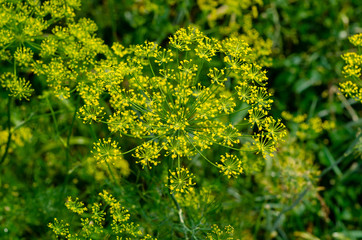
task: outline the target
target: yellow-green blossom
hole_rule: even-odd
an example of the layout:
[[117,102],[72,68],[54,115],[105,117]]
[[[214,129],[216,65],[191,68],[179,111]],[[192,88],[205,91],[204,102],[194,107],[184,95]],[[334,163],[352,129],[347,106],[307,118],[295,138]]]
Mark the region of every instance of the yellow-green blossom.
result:
[[216,165],[220,168],[220,172],[227,176],[228,178],[235,177],[236,177],[242,173],[243,173],[243,170],[241,160],[236,156],[235,155],[226,153],[225,155],[221,155],[221,160],[220,158],[221,163],[219,163]]
[[195,183],[193,183],[194,175],[190,173],[188,169],[181,167],[182,168],[178,168],[175,172],[170,170],[169,178],[168,176],[169,184],[170,185],[167,185],[172,193],[176,192],[184,193],[190,191],[190,187],[191,189]]
[[[90,205],[90,210],[87,209],[82,202],[79,202],[77,197],[74,201],[69,196],[66,204],[67,208],[78,215],[77,219],[72,218],[72,226],[62,220],[55,218],[53,223],[48,224],[49,227],[58,238],[61,237],[67,239],[103,239],[112,236],[116,239],[155,239],[148,235],[144,235],[141,230],[138,224],[130,221],[130,213],[125,207],[121,206],[120,202],[114,198],[114,197],[105,190],[99,194],[101,200]],[[110,217],[109,222],[105,219],[108,214]]]
[[346,64],[343,68],[342,73],[345,77],[348,80],[340,83],[340,91],[347,97],[352,97],[355,101],[362,102],[362,82],[361,78],[362,68],[362,33],[349,37],[350,42],[357,48],[357,52],[353,52],[345,53],[342,57]]
[[80,202],[78,198],[77,198],[74,200],[73,201],[71,197],[69,197],[68,196],[67,201],[65,204],[66,207],[73,212],[79,214],[79,215],[88,210],[86,209],[88,208],[84,207],[84,203]]

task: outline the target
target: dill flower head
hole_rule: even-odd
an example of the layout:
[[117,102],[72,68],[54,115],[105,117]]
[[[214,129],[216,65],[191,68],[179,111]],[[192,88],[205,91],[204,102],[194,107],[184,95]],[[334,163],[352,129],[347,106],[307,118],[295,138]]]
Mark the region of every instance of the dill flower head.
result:
[[33,53],[31,49],[29,49],[31,48],[21,47],[17,49],[14,54],[14,58],[17,64],[18,62],[19,66],[22,66],[27,67],[32,62],[33,58]]
[[349,36],[349,40],[354,46],[358,47],[362,47],[362,33],[358,33],[360,34],[356,34],[350,37]]
[[74,201],[70,196],[67,198],[67,202],[65,204],[66,207],[70,210],[75,213],[80,214],[81,214],[88,210],[86,209],[88,208],[84,207],[84,203],[80,202],[78,198],[77,197]]
[[64,222],[63,220],[60,221],[56,218],[54,218],[54,222],[48,224],[48,227],[51,228],[55,235],[56,234],[58,236],[68,236],[69,232],[69,224]]
[[[113,44],[114,55],[97,63],[93,77],[96,81],[86,84],[79,84],[78,88],[85,103],[80,112],[83,119],[88,122],[92,120],[106,123],[111,132],[122,137],[131,137],[137,140],[138,145],[129,151],[141,166],[150,168],[160,164],[159,160],[169,156],[180,168],[171,175],[179,178],[179,174],[189,172],[182,169],[184,159],[191,159],[198,155],[218,169],[215,159],[208,159],[203,151],[212,151],[214,145],[225,147],[237,153],[245,142],[252,141],[254,135],[269,136],[269,140],[273,145],[283,137],[283,125],[278,121],[268,117],[272,102],[271,95],[266,88],[267,80],[264,70],[254,62],[253,51],[246,42],[236,37],[228,38],[222,41],[207,37],[195,27],[188,27],[177,31],[170,39],[169,47],[165,48],[151,42],[126,48],[118,44]],[[99,98],[105,94],[109,95],[109,105],[113,111],[105,120]],[[239,114],[247,117],[231,121],[230,116]],[[172,186],[172,191],[176,189],[187,191],[181,187]],[[92,105],[95,111],[85,111]],[[253,124],[257,125],[259,129],[253,129]]]
[[156,166],[160,163],[157,160],[160,155],[159,153],[160,149],[157,144],[157,142],[146,142],[136,149],[134,154],[132,155],[138,159],[136,162],[136,163],[140,163],[142,166],[142,168],[147,167],[152,168],[152,165]]
[[243,169],[241,165],[242,165],[241,161],[237,156],[226,153],[225,155],[221,155],[221,160],[220,158],[221,163],[217,163],[217,165],[220,169],[220,172],[227,176],[228,178],[235,177],[236,177],[242,173],[243,173]]
[[339,89],[346,97],[350,97],[357,101],[362,103],[362,83],[361,79],[362,69],[362,33],[349,37],[349,41],[357,48],[357,52],[349,52],[342,55],[342,59],[344,60],[346,65],[343,68],[342,73],[347,80],[339,84]]
[[[73,92],[78,92],[82,102],[77,115],[86,123],[98,122],[107,123],[109,131],[122,137],[132,137],[139,140],[132,155],[141,166],[151,168],[161,163],[158,159],[170,157],[172,161],[177,161],[180,174],[185,159],[191,159],[198,155],[218,169],[215,159],[207,159],[203,151],[212,151],[215,144],[238,152],[241,146],[254,135],[268,132],[272,127],[261,124],[271,108],[272,101],[266,87],[267,81],[264,70],[255,61],[253,50],[246,41],[236,36],[220,41],[214,38],[210,38],[194,27],[182,28],[169,38],[169,45],[165,48],[151,42],[126,48],[119,44],[114,44],[111,51],[95,34],[97,27],[95,23],[88,19],[73,20],[73,11],[79,7],[79,1],[62,1],[58,0],[14,9],[10,3],[6,11],[22,15],[24,20],[13,18],[4,23],[3,39],[2,46],[11,45],[12,49],[16,49],[15,62],[25,66],[31,65],[33,73],[46,77],[47,85],[56,96],[65,99],[70,98]],[[98,162],[114,162],[122,155],[115,141],[103,139],[96,143],[93,152]],[[10,82],[3,80],[2,84],[15,96],[21,98],[28,98],[31,92],[29,83],[19,79]],[[230,122],[230,116],[239,114],[246,115],[246,119]],[[19,34],[23,34],[24,48],[18,48]],[[66,24],[58,25],[57,21],[62,18],[66,19]],[[275,133],[269,141],[278,141]],[[253,131],[253,123],[258,126],[258,131]],[[50,17],[55,19],[50,25],[47,20]],[[30,60],[31,56],[39,56],[38,60]],[[104,103],[103,96],[110,102]],[[29,47],[38,51],[32,53]],[[44,35],[45,29],[49,34]],[[34,9],[36,14],[31,14]]]
[[177,192],[184,193],[190,191],[190,188],[196,184],[192,182],[194,175],[190,173],[188,169],[181,167],[182,168],[178,168],[175,172],[170,170],[169,178],[168,176],[169,184],[170,185],[167,185],[172,193]]
[[293,135],[296,135],[298,139],[302,141],[311,139],[315,139],[319,137],[323,132],[324,131],[328,131],[332,130],[336,128],[336,123],[333,121],[325,120],[323,121],[320,117],[316,116],[310,117],[309,118],[307,114],[302,114],[294,116],[288,112],[282,112],[282,117],[287,120],[288,120],[288,124],[290,124],[294,127],[289,127],[289,129],[293,129],[294,131]]
[[28,100],[31,95],[33,91],[29,82],[23,78],[19,78],[12,73],[8,72],[3,74],[0,77],[0,85],[9,91],[9,96],[11,96],[15,98],[20,100],[24,99]]
[[275,142],[274,142],[272,137],[263,133],[253,136],[254,140],[253,144],[257,150],[257,153],[261,153],[265,159],[268,156],[273,157],[274,155],[275,150],[276,152]]
[[[70,229],[70,224],[62,220],[55,218],[53,223],[48,224],[49,227],[58,238],[75,239],[103,239],[108,238],[111,236],[117,239],[154,239],[149,235],[144,235],[141,230],[139,225],[132,222],[130,220],[131,215],[127,209],[121,205],[121,203],[108,192],[104,190],[103,192],[99,194],[100,198],[99,201],[89,205],[89,208],[84,207],[84,203],[80,202],[77,197],[74,201],[70,196],[66,204],[67,208],[79,216],[74,219],[72,215],[72,226]],[[107,215],[111,218],[106,220]]]
[[94,149],[92,153],[93,153],[96,160],[100,163],[106,162],[114,164],[121,155],[121,152],[116,142],[109,138],[108,139],[104,139],[100,140],[96,143],[94,143]]
[[[256,181],[261,183],[261,186],[270,194],[275,195],[280,203],[288,205],[292,204],[303,190],[307,187],[309,188],[308,194],[306,194],[305,198],[310,199],[317,199],[318,193],[318,180],[321,173],[318,166],[315,162],[315,156],[308,146],[309,145],[304,142],[307,137],[300,139],[294,137],[294,134],[288,134],[288,139],[279,148],[277,153],[274,158],[270,160],[269,165],[270,170],[266,172],[262,171],[255,175]],[[306,134],[309,135],[310,129],[308,129]],[[287,123],[292,125],[292,121]],[[322,128],[320,124],[319,128]],[[300,125],[304,123],[299,123]]]
[[228,240],[233,240],[234,238],[234,228],[231,226],[225,226],[224,229],[220,229],[215,223],[211,228],[212,228],[210,232],[207,234],[206,239],[213,240],[217,239]]
[[[94,88],[96,80],[92,71],[95,67],[99,54],[106,54],[108,48],[101,39],[95,37],[94,33],[97,29],[96,24],[88,19],[74,20],[75,15],[74,11],[80,8],[80,0],[53,0],[51,1],[0,1],[0,45],[1,59],[10,63],[13,70],[11,79],[1,80],[1,85],[9,91],[9,95],[19,99],[29,99],[32,91],[29,81],[19,77],[21,71],[25,71],[28,76],[30,71],[39,76],[44,76],[48,86],[54,95],[62,99],[67,99],[76,89],[82,97],[84,97],[87,105],[82,107],[80,114],[85,122],[101,120],[101,108],[96,104],[100,97],[95,93],[102,90]],[[91,87],[84,86],[89,84]]]

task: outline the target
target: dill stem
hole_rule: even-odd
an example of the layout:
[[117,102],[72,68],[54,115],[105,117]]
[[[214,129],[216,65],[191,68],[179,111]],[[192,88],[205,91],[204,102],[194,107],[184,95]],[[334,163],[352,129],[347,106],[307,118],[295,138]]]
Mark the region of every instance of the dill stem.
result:
[[108,161],[105,161],[107,165],[108,170],[110,173],[112,179],[115,184],[120,188],[120,185],[117,181],[111,168]]
[[173,196],[175,195],[170,193],[171,198],[177,209],[178,214],[180,221],[181,225],[183,226],[185,237],[185,239],[188,239],[187,232],[191,230],[186,226],[184,221],[182,209],[179,204],[175,197]]
[[8,102],[8,110],[7,115],[8,119],[7,121],[8,133],[8,137],[6,145],[5,151],[0,161],[0,164],[2,164],[5,160],[8,153],[9,148],[11,140],[12,133],[11,130],[11,102],[12,100],[10,96],[9,95]]
[[[178,216],[181,224],[184,230],[185,238],[186,239],[188,239],[187,234],[188,230],[189,232],[190,230],[185,224],[185,222],[182,213],[182,208],[180,206],[173,193],[172,194],[170,189],[168,189],[169,196],[171,197],[172,201],[174,204],[177,210]],[[172,162],[171,158],[169,158],[168,165],[168,169],[172,168],[171,167],[171,162]],[[168,171],[168,185],[170,185],[170,171]]]
[[77,102],[77,103],[75,108],[71,124],[69,130],[65,147],[65,160],[66,172],[66,176],[63,184],[62,195],[61,199],[63,199],[66,191],[70,176],[69,172],[70,164],[70,140],[72,133],[73,128],[77,113],[79,104],[79,96]]

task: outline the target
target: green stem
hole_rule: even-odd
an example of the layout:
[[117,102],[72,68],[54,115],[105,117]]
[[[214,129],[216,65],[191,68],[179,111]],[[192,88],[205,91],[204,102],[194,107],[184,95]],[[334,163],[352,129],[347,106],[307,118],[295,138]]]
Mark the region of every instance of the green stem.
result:
[[150,58],[148,56],[148,60],[150,67],[150,68],[154,77],[155,77],[155,75],[151,62]]
[[[248,107],[237,110],[229,114],[219,114],[213,117],[207,118],[207,120],[210,120],[222,117],[223,116],[231,116],[229,115],[233,114],[243,111],[247,110],[249,107],[250,109],[249,105]],[[193,121],[193,123],[203,122],[203,120],[198,120],[200,121]],[[233,125],[236,126],[241,125],[239,124],[235,124],[237,125]],[[245,125],[250,124],[248,123],[246,124],[242,124]]]
[[0,164],[2,164],[5,160],[9,150],[11,139],[12,134],[11,129],[11,98],[9,95],[8,102],[8,110],[7,114],[8,118],[7,124],[8,130],[8,137],[6,146],[5,151],[0,161]]
[[115,11],[116,11],[115,4],[114,0],[109,0],[108,2],[108,6],[111,20],[111,24],[112,32],[113,41],[117,41],[118,37],[117,36],[117,26],[115,16],[116,16]]
[[255,240],[258,232],[259,232],[261,221],[262,215],[264,214],[265,206],[266,203],[265,202],[262,206],[261,212],[259,214],[257,219],[255,228],[254,233],[254,238]]
[[205,60],[202,60],[201,66],[198,70],[195,80],[198,81],[199,76],[202,70]]
[[[185,224],[182,213],[182,210],[178,202],[174,196],[174,195],[168,187],[168,191],[168,192],[177,210],[180,222],[183,227],[185,236],[185,239],[188,239],[187,234],[188,231],[191,232],[190,230]],[[172,168],[171,163],[172,165],[172,161],[171,158],[169,158],[167,163],[168,165],[168,169],[170,169]],[[170,171],[168,171],[168,186],[170,185]]]
[[120,187],[120,185],[117,181],[111,168],[108,161],[105,161],[107,165],[107,167],[109,171],[113,182],[119,187]]
[[65,147],[66,148],[65,151],[66,151],[65,156],[66,176],[63,184],[62,195],[61,199],[63,199],[66,191],[70,176],[69,172],[70,164],[70,140],[72,133],[73,128],[77,113],[79,104],[79,98],[78,96],[77,104],[75,108],[71,124],[69,130]]
[[48,98],[47,96],[46,99],[48,105],[51,112],[51,114],[54,124],[54,128],[56,132],[57,138],[59,138],[59,139],[63,145],[65,148],[66,146],[66,144],[61,137],[59,133],[59,131],[57,121],[55,114],[55,111],[54,111]]
[[188,239],[187,232],[191,232],[191,231],[185,224],[183,216],[182,209],[174,196],[175,195],[170,193],[171,198],[177,209],[178,214],[180,222],[184,230],[185,238],[186,239]]

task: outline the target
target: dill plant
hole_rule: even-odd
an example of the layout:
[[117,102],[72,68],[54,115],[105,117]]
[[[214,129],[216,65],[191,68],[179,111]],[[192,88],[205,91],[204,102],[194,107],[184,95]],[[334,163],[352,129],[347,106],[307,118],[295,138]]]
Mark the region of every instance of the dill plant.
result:
[[101,39],[96,37],[94,33],[97,31],[97,25],[90,20],[84,18],[77,21],[75,18],[75,11],[80,9],[80,1],[76,0],[64,1],[65,0],[35,1],[19,1],[10,2],[4,1],[1,2],[1,29],[0,36],[1,60],[10,63],[12,70],[2,74],[1,79],[1,85],[9,91],[9,95],[19,99],[28,99],[33,91],[30,82],[18,75],[26,75],[35,74],[38,76],[44,77],[47,85],[54,95],[62,99],[68,99],[72,93],[77,90],[81,93],[87,90],[94,80],[91,72],[94,68],[100,55],[105,55],[108,49]]
[[[106,124],[113,135],[138,139],[138,146],[122,153],[132,155],[143,168],[151,168],[165,161],[169,168],[168,185],[172,192],[186,192],[193,184],[194,175],[187,170],[188,161],[198,156],[218,169],[228,177],[237,175],[242,172],[242,164],[239,154],[246,142],[252,143],[247,151],[253,151],[265,157],[273,155],[276,145],[285,135],[284,125],[278,120],[274,120],[269,114],[272,102],[271,95],[266,88],[267,80],[264,70],[254,62],[253,51],[243,39],[233,37],[221,41],[206,36],[196,28],[189,27],[177,31],[169,40],[169,46],[164,48],[152,42],[131,46],[126,48],[116,42],[113,46],[114,57],[102,61],[96,70],[99,88],[91,95],[85,95],[90,98],[80,110],[80,115],[86,123],[92,120]],[[84,110],[93,107],[92,96],[96,97],[107,93],[112,112],[103,120],[106,114],[102,111],[89,114]],[[110,150],[101,139],[94,147],[95,158],[102,159],[110,152],[119,152],[118,146],[112,144]],[[215,161],[205,156],[205,151],[211,151],[214,145],[225,147],[225,154]],[[243,112],[245,118],[238,119],[236,123],[231,122],[229,116]]]
[[[131,216],[128,210],[123,207],[120,202],[115,199],[115,198],[105,190],[99,194],[100,200],[92,204],[87,208],[84,203],[78,200],[78,198],[73,199],[69,196],[65,204],[67,208],[78,216],[78,222],[73,221],[70,223],[55,218],[53,222],[48,224],[49,227],[58,238],[73,239],[97,239],[112,238],[117,237],[114,239],[135,239],[146,240],[157,239],[152,237],[149,235],[144,235],[140,229],[140,226],[129,220]],[[75,226],[79,225],[82,227],[78,229]]]
[[[34,91],[32,84],[39,86],[38,90],[42,92],[44,86],[48,87],[49,92],[60,99],[68,99],[79,87],[88,89],[87,85],[91,84],[94,74],[89,74],[93,68],[100,54],[104,54],[108,49],[101,39],[97,38],[94,34],[98,27],[91,21],[86,19],[75,20],[75,12],[80,6],[80,1],[76,0],[23,1],[16,0],[14,1],[0,1],[0,59],[4,67],[1,72],[0,79],[0,84],[8,93],[8,136],[7,146],[10,146],[11,138],[11,119],[12,101],[17,100],[29,100]],[[52,114],[53,120],[55,120],[54,112],[48,99],[47,91],[43,91],[43,97],[49,104]],[[1,161],[8,155],[6,149]],[[63,146],[68,145],[63,141]],[[59,134],[56,126],[56,133]]]
[[[117,239],[133,239],[146,240],[157,239],[148,234],[145,234],[145,227],[134,222],[130,211],[124,207],[121,202],[114,197],[107,191],[104,190],[99,193],[95,202],[86,205],[77,198],[68,197],[65,206],[71,213],[67,220],[55,218],[47,225],[57,237],[61,239],[102,239],[106,238]],[[188,195],[177,193],[181,206],[193,209],[190,213],[197,218],[197,209],[202,209],[207,210],[207,205],[211,205],[215,198],[208,189],[202,188],[200,195],[193,190]],[[217,224],[213,224],[210,228],[197,228],[197,234],[193,236],[198,239],[214,239],[227,240],[240,239],[235,237],[234,229],[231,225],[226,226],[222,229]]]
[[[29,99],[32,89],[29,81],[18,77],[17,68],[44,77],[49,88],[58,98],[67,99],[75,92],[79,94],[83,103],[77,112],[85,123],[105,122],[112,133],[146,140],[133,150],[132,156],[144,167],[150,168],[160,163],[160,158],[169,156],[172,160],[170,167],[169,183],[177,183],[177,186],[169,185],[172,191],[187,191],[188,186],[193,186],[192,175],[180,162],[199,155],[229,177],[237,172],[242,173],[241,160],[234,155],[227,157],[223,156],[221,163],[209,160],[203,153],[214,145],[220,145],[231,151],[239,151],[246,138],[253,142],[253,149],[265,157],[275,151],[275,142],[281,140],[284,134],[283,124],[267,116],[270,109],[272,101],[266,87],[267,81],[264,70],[255,63],[255,53],[241,37],[233,37],[220,41],[206,36],[195,28],[180,29],[170,40],[170,47],[166,49],[151,42],[126,48],[117,43],[113,45],[113,54],[94,33],[98,27],[89,19],[74,20],[74,10],[80,7],[79,1],[63,1],[28,2],[16,1],[12,3],[2,3],[3,16],[12,15],[2,21],[2,38],[1,42],[3,59],[12,62],[15,71],[4,73],[1,78],[2,85],[15,97]],[[96,151],[95,156],[100,162],[113,163],[120,154],[115,143],[108,146],[100,140],[95,146]],[[248,110],[248,117],[235,124],[227,121],[227,116]],[[113,114],[104,119],[107,114],[101,100],[103,95],[108,95]],[[247,126],[257,125],[258,130],[253,133]],[[109,158],[109,151],[118,155]],[[65,20],[66,24],[61,24],[60,20]],[[225,82],[231,86],[226,88]],[[45,20],[48,15],[51,19]]]
[[[167,185],[171,193],[189,193],[195,184],[195,175],[188,169],[189,161],[199,157],[229,178],[239,176],[243,171],[243,159],[246,152],[256,153],[267,159],[276,149],[276,144],[282,140],[286,133],[281,122],[272,118],[269,113],[273,102],[267,88],[267,78],[263,69],[256,61],[258,55],[241,36],[236,36],[220,41],[214,38],[209,38],[196,28],[192,27],[178,30],[169,40],[169,45],[165,48],[152,42],[126,47],[116,42],[110,50],[95,34],[97,27],[95,23],[88,19],[75,20],[75,12],[80,6],[80,1],[25,1],[1,2],[2,19],[0,36],[1,60],[7,62],[10,70],[1,75],[1,84],[9,93],[9,112],[12,98],[30,100],[33,92],[31,82],[46,86],[49,91],[44,91],[42,98],[47,99],[49,92],[64,101],[78,95],[81,101],[77,114],[84,123],[93,124],[93,122],[106,124],[112,134],[112,138],[100,139],[94,145],[93,155],[99,164],[105,164],[115,181],[113,170],[125,158],[135,158],[142,168],[151,168],[160,164],[167,165],[168,172]],[[56,220],[49,226],[57,236],[73,239],[79,237],[88,238],[93,234],[100,234],[102,230],[103,213],[97,204],[91,208],[93,213],[99,217],[92,220],[86,217],[81,218],[82,235],[72,234],[68,231],[69,224]],[[141,234],[133,224],[128,224],[127,211],[122,208],[110,198],[103,198],[111,206],[110,211],[114,221],[113,230],[117,233],[129,232],[133,237]],[[69,198],[66,207],[82,216],[89,209],[77,200]],[[117,142],[119,137],[132,139],[136,146],[132,149],[123,151]],[[222,155],[214,152],[215,145],[224,149]],[[38,78],[27,79],[22,76],[31,76],[34,73]],[[127,215],[126,219],[120,220],[118,213]],[[70,145],[61,140],[68,152]],[[12,139],[10,126],[8,132],[8,139]],[[215,234],[222,234],[221,230],[215,230]],[[49,107],[55,120],[53,108]],[[217,156],[210,158],[211,152]],[[129,169],[126,163],[123,169]]]
[[[1,29],[0,34],[0,53],[1,61],[8,61],[12,66],[12,70],[2,74],[1,79],[1,85],[9,91],[9,95],[19,99],[27,99],[28,101],[33,90],[29,81],[19,76],[20,72],[27,73],[31,72],[34,65],[35,52],[39,54],[40,47],[40,43],[44,38],[46,33],[52,28],[53,24],[63,20],[70,21],[74,20],[75,15],[74,11],[80,7],[80,1],[64,1],[60,0],[54,1],[46,1],[42,3],[39,1],[0,1],[1,17],[0,25]],[[44,20],[49,17],[49,20]]]

